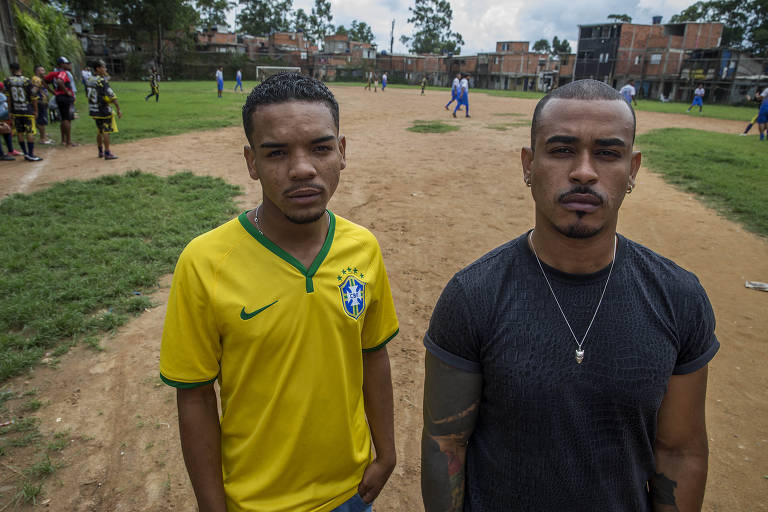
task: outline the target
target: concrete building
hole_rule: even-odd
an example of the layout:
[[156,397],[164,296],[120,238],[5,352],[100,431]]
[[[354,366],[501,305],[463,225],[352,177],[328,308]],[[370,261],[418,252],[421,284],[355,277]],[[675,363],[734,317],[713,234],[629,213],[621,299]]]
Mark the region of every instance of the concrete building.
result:
[[[555,57],[537,52],[530,51],[528,41],[501,41],[496,43],[496,52],[479,53],[477,57],[477,67],[475,71],[475,86],[483,88],[509,90],[527,90],[546,91],[572,80],[573,60],[571,54],[565,54]],[[563,59],[566,63],[563,69]]]
[[608,23],[579,26],[579,36],[574,74],[574,80],[589,78],[601,80],[616,88],[620,88],[631,79],[635,80],[639,96],[647,98],[678,97],[678,88],[683,85],[680,75],[687,52],[697,49],[719,47],[724,25],[720,23],[695,23],[661,24],[661,17],[655,17],[650,25],[626,23]]

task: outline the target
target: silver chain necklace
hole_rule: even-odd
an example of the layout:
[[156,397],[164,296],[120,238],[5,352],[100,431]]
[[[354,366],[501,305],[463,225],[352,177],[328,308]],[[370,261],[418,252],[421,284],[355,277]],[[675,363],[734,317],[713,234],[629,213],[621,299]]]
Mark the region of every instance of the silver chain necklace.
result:
[[540,269],[561,314],[577,345],[575,353],[576,363],[581,364],[583,360],[585,352],[583,348],[583,345],[603,300],[612,272],[616,256],[617,240],[617,236],[614,234],[614,240],[613,257],[606,281],[596,308],[584,335],[580,341],[579,341],[572,328],[557,298],[550,282],[545,272],[537,254],[533,241],[533,231],[531,231],[529,237],[530,244]]

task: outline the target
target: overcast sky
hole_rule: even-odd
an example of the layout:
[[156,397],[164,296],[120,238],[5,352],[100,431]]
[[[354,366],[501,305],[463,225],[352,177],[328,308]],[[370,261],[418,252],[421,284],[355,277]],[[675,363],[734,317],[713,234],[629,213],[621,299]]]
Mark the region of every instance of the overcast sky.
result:
[[[567,39],[575,52],[578,33],[577,25],[607,22],[607,14],[629,14],[635,23],[650,24],[652,15],[663,15],[663,22],[668,22],[671,16],[680,12],[696,0],[626,0],[622,2],[615,0],[450,0],[453,11],[452,30],[461,33],[466,43],[462,48],[462,54],[474,54],[478,52],[494,51],[496,41],[520,40],[533,42],[542,38],[552,41],[553,36]],[[406,22],[409,15],[408,7],[414,5],[414,0],[331,0],[334,26],[342,24],[348,27],[353,19],[366,22],[372,27],[379,50],[389,50],[391,21],[395,20],[394,53],[406,53],[406,49],[399,41],[400,35],[411,35],[414,27]],[[303,8],[309,13],[315,0],[293,0],[294,9]],[[232,12],[229,19],[235,19]]]

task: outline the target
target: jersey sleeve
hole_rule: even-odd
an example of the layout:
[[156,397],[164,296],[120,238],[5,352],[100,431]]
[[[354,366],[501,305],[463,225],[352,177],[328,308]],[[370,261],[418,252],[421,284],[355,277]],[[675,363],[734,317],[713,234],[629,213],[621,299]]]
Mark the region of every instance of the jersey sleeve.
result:
[[443,362],[458,369],[474,373],[481,373],[481,355],[479,337],[474,326],[473,317],[468,308],[469,301],[466,293],[459,279],[455,275],[444,289],[434,309],[427,332],[424,338],[424,344],[427,350]]
[[363,325],[361,342],[363,351],[374,351],[383,347],[400,332],[389,281],[386,270],[378,243],[374,241],[376,250],[373,262],[369,271],[376,278],[373,283],[371,301],[368,305]]
[[105,81],[103,90],[105,99],[107,99],[110,101],[117,99],[117,95],[116,94],[109,83],[109,82]]
[[210,288],[212,275],[205,267],[205,262],[196,261],[192,252],[188,246],[180,257],[174,272],[162,337],[160,356],[160,371],[162,380],[167,384],[179,388],[189,388],[213,382],[219,376],[222,346],[213,311]]
[[678,323],[679,341],[680,345],[677,359],[673,374],[678,375],[691,373],[705,366],[715,355],[719,349],[720,344],[715,334],[715,317],[709,300],[702,286],[696,278],[691,276],[695,282],[693,291],[679,294],[683,299],[680,307],[684,318]]

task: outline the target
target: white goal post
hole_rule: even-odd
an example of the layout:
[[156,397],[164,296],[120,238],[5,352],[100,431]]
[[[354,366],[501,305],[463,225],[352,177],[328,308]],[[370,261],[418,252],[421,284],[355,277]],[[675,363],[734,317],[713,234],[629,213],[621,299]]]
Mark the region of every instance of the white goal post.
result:
[[282,72],[293,72],[300,73],[302,68],[298,67],[292,67],[270,66],[256,66],[256,79],[260,82],[272,75]]

